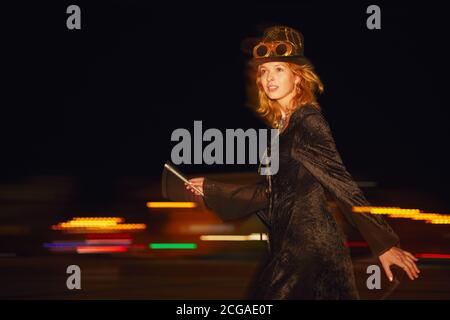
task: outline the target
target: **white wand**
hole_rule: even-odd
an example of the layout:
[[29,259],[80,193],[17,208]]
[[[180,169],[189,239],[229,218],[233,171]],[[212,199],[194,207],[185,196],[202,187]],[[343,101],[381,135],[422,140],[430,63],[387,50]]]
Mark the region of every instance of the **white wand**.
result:
[[187,183],[194,189],[203,196],[204,196],[204,193],[195,186],[180,173],[174,168],[168,164],[166,162],[164,165],[165,169],[166,168],[178,177],[183,181],[186,183]]

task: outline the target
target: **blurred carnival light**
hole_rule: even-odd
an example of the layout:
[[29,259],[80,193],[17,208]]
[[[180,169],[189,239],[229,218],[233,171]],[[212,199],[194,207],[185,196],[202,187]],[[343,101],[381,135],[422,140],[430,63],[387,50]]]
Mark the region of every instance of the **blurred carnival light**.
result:
[[150,208],[196,208],[197,206],[198,205],[194,202],[147,202],[147,207]]
[[143,249],[142,247],[133,245],[133,240],[130,233],[145,230],[147,226],[144,224],[128,224],[124,223],[124,218],[116,217],[76,217],[66,222],[62,222],[52,226],[51,229],[61,231],[65,233],[76,234],[81,234],[87,239],[67,240],[55,241],[48,243],[44,243],[44,247],[52,252],[61,253],[97,254],[100,253],[120,253],[129,251],[131,249]]
[[356,206],[352,208],[352,212],[358,213],[362,213],[379,214],[386,215],[390,218],[400,218],[416,220],[421,220],[431,224],[450,224],[450,215],[447,214],[422,212],[421,210],[417,209],[405,209],[398,207],[386,207],[364,206]]
[[64,231],[76,233],[102,232],[127,231],[131,232],[145,230],[147,225],[143,224],[125,224],[123,218],[109,217],[77,217],[69,221],[60,223],[51,227],[51,229]]
[[251,233],[253,234],[245,235],[202,235],[200,236],[200,240],[205,241],[264,241],[268,240],[268,235],[265,233]]

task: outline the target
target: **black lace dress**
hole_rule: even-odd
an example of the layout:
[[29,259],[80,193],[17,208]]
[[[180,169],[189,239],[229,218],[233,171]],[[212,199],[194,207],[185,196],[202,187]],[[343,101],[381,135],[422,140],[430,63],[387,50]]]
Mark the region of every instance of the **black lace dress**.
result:
[[[357,228],[368,243],[375,256],[379,256],[385,251],[399,244],[399,238],[381,216],[352,212],[352,206],[366,206],[370,205],[346,169],[337,150],[328,124],[321,111],[312,106],[305,106],[296,110],[291,116],[288,127],[280,134],[279,147],[279,171],[273,176],[262,176],[257,184],[244,185],[225,183],[204,178],[204,204],[226,221],[240,218],[256,213],[269,229],[270,256],[258,272],[249,298],[260,299],[359,299],[349,249],[345,245],[345,238],[334,217],[328,210],[325,191],[329,192],[337,202],[348,221]],[[268,177],[273,180],[268,183]]]

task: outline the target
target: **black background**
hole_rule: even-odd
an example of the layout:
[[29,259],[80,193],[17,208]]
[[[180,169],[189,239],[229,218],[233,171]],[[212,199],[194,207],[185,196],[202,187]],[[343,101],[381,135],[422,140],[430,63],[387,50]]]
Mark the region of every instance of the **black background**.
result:
[[[169,138],[175,128],[193,129],[193,120],[203,120],[203,128],[261,128],[265,126],[246,106],[244,67],[247,57],[240,49],[241,41],[247,36],[258,36],[260,27],[273,24],[285,24],[299,29],[305,36],[305,54],[314,64],[325,86],[325,92],[319,99],[333,132],[339,150],[350,172],[387,186],[408,186],[448,196],[448,162],[449,112],[443,96],[447,92],[448,38],[445,9],[439,2],[413,3],[409,2],[297,1],[290,3],[258,2],[186,2],[114,1],[90,2],[73,1],[48,3],[23,3],[2,7],[3,75],[1,181],[14,181],[32,175],[76,175],[101,178],[104,182],[122,175],[158,176],[174,145]],[[366,29],[368,4],[378,4],[381,8],[382,30]],[[68,30],[66,9],[71,3],[81,6],[81,30]],[[237,166],[204,166],[189,166],[191,172],[239,171],[249,168]]]

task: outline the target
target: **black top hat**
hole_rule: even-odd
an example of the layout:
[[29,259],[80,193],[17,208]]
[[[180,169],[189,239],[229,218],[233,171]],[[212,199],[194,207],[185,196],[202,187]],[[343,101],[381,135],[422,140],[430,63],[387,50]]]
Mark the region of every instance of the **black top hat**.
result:
[[257,66],[263,63],[275,61],[290,62],[300,65],[311,64],[311,63],[304,55],[304,39],[302,34],[298,31],[292,28],[285,26],[273,26],[265,29],[263,37],[259,38],[247,38],[242,43],[242,48],[246,53],[251,53],[253,57],[249,62],[252,66]]

